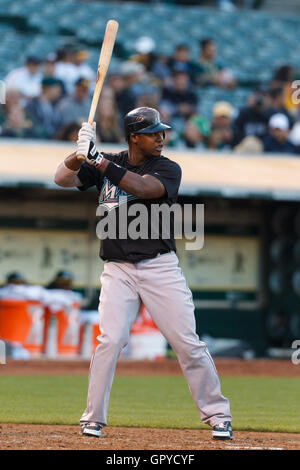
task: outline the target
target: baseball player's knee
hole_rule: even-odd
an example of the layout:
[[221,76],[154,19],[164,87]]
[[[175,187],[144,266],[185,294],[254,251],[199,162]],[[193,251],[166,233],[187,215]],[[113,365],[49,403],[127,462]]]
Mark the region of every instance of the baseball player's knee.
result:
[[178,358],[186,362],[191,362],[189,361],[197,360],[203,355],[205,355],[205,351],[206,345],[197,338],[193,339],[193,340],[181,337],[178,337],[177,342],[176,340],[173,347],[172,342],[170,342],[171,346]]
[[105,344],[105,347],[113,350],[117,349],[122,348],[128,343],[129,337],[127,334],[121,333],[122,334],[115,333],[109,332],[111,333],[106,334],[101,337],[101,341],[104,346]]

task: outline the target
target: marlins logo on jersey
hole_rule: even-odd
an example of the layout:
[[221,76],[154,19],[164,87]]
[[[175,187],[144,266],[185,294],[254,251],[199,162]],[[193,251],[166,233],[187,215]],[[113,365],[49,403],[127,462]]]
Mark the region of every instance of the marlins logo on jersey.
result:
[[133,199],[137,199],[137,197],[133,195],[127,193],[123,190],[120,189],[114,185],[105,177],[103,185],[100,193],[99,200],[99,205],[104,206],[108,209],[108,211],[114,209],[120,205],[124,204]]

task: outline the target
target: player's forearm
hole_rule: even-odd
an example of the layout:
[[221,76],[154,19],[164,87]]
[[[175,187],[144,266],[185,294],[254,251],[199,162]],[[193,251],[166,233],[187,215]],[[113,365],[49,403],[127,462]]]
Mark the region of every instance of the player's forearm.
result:
[[139,198],[144,199],[160,197],[162,196],[161,187],[160,189],[160,184],[157,180],[158,185],[154,184],[150,176],[151,182],[147,179],[140,175],[130,171],[127,171],[121,180],[118,186],[121,189]]
[[101,164],[97,169],[114,184],[126,192],[139,198],[146,199],[162,197],[165,191],[164,187],[158,179],[150,175],[144,175],[142,176],[117,165],[104,158]]
[[58,167],[55,174],[54,178],[54,182],[58,185],[62,187],[77,187],[83,185],[77,175],[78,171],[80,167],[81,163],[76,157],[76,153],[73,153],[64,160]]

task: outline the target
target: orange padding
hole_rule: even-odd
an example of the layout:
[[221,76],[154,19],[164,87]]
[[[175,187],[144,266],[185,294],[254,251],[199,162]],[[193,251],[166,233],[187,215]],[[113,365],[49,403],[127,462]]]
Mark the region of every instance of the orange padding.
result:
[[1,299],[0,304],[0,337],[7,341],[21,343],[29,352],[34,353],[42,352],[43,342],[44,321],[45,319],[43,306],[40,301],[28,300]]
[[74,355],[78,354],[79,350],[80,313],[80,306],[78,302],[73,302],[71,308],[67,310],[62,309],[54,313],[51,312],[48,307],[46,307],[45,314],[45,325],[44,348],[45,349],[51,321],[55,321],[56,337],[56,350],[57,354],[68,355]]

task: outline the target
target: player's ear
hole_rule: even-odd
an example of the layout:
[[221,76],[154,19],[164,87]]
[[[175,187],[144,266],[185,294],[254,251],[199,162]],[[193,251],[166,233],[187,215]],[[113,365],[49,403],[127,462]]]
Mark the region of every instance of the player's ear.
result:
[[138,141],[138,134],[130,134],[129,138],[132,143],[137,143]]

